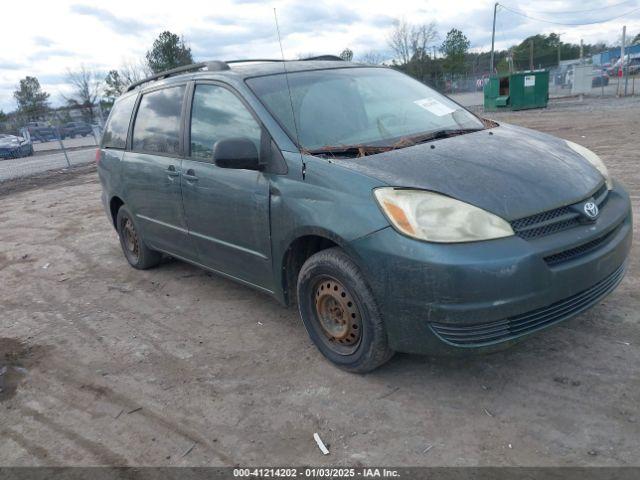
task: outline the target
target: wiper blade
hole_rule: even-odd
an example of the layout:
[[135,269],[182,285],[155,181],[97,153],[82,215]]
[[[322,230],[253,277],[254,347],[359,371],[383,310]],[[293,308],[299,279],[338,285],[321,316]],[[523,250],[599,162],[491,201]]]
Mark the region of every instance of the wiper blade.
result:
[[303,150],[303,153],[314,155],[329,155],[333,156],[338,155],[347,156],[362,157],[391,151],[397,149],[402,148],[437,139],[445,138],[483,130],[483,128],[475,128],[471,129],[444,129],[432,132],[402,138],[397,142],[392,145],[365,145],[361,144],[353,145],[347,145],[325,146],[320,148],[309,150]]
[[349,156],[362,157],[379,153],[381,153],[393,150],[393,147],[387,146],[361,145],[340,145],[336,146],[327,146],[311,150],[306,150],[302,153],[307,153],[313,155],[345,155]]
[[400,148],[438,139],[448,138],[454,136],[480,131],[484,128],[469,128],[467,129],[444,129],[418,135],[405,137],[399,140],[394,146],[394,148]]

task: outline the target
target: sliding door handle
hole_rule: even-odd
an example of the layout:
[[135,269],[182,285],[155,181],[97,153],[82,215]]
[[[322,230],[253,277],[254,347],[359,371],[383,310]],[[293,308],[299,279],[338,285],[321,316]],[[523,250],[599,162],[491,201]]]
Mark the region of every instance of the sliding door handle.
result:
[[180,172],[176,170],[176,169],[174,165],[170,165],[166,170],[167,175],[171,177],[176,177],[180,175]]
[[192,169],[188,169],[184,175],[183,173],[183,178],[184,178],[188,181],[192,182],[196,182],[198,179],[198,178],[195,174],[194,170]]

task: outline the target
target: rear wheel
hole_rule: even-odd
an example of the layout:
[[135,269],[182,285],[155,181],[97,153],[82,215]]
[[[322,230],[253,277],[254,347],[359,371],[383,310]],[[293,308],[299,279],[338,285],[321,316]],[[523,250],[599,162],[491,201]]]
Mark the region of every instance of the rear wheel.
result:
[[137,269],[146,269],[151,268],[159,264],[161,260],[161,254],[147,247],[139,232],[132,215],[124,205],[118,210],[116,223],[122,249],[125,256],[130,265]]
[[314,254],[303,265],[298,278],[298,303],[301,317],[312,340],[325,357],[341,368],[355,373],[365,373],[373,370],[390,359],[394,355],[388,345],[386,330],[372,293],[357,265],[339,248],[331,248]]

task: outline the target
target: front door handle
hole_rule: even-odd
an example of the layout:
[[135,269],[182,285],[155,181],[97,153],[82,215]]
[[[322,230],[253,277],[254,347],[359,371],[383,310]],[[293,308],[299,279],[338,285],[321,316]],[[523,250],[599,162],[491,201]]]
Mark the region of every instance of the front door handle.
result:
[[167,175],[171,177],[175,177],[179,176],[180,173],[177,171],[174,165],[170,165],[166,170]]
[[183,176],[187,181],[194,182],[198,180],[198,178],[195,174],[194,170],[189,168]]

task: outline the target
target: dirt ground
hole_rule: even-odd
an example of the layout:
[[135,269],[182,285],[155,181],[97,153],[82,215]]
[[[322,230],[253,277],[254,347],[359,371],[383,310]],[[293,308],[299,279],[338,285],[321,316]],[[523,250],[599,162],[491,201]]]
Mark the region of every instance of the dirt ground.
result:
[[[295,310],[284,308],[265,295],[177,261],[171,261],[143,273],[127,266],[114,232],[100,207],[98,180],[93,170],[53,182],[0,193],[0,369],[7,367],[0,379],[0,465],[356,465],[437,466],[520,465],[640,465],[640,273],[637,234],[628,274],[617,290],[593,309],[506,352],[458,360],[398,354],[388,365],[365,377],[345,373],[328,364],[310,342]],[[595,101],[554,103],[548,110],[493,115],[494,118],[550,132],[585,145],[598,152],[630,190],[636,212],[640,211],[640,102],[609,99],[605,102]],[[323,456],[312,439],[316,431],[330,447],[330,455]]]

